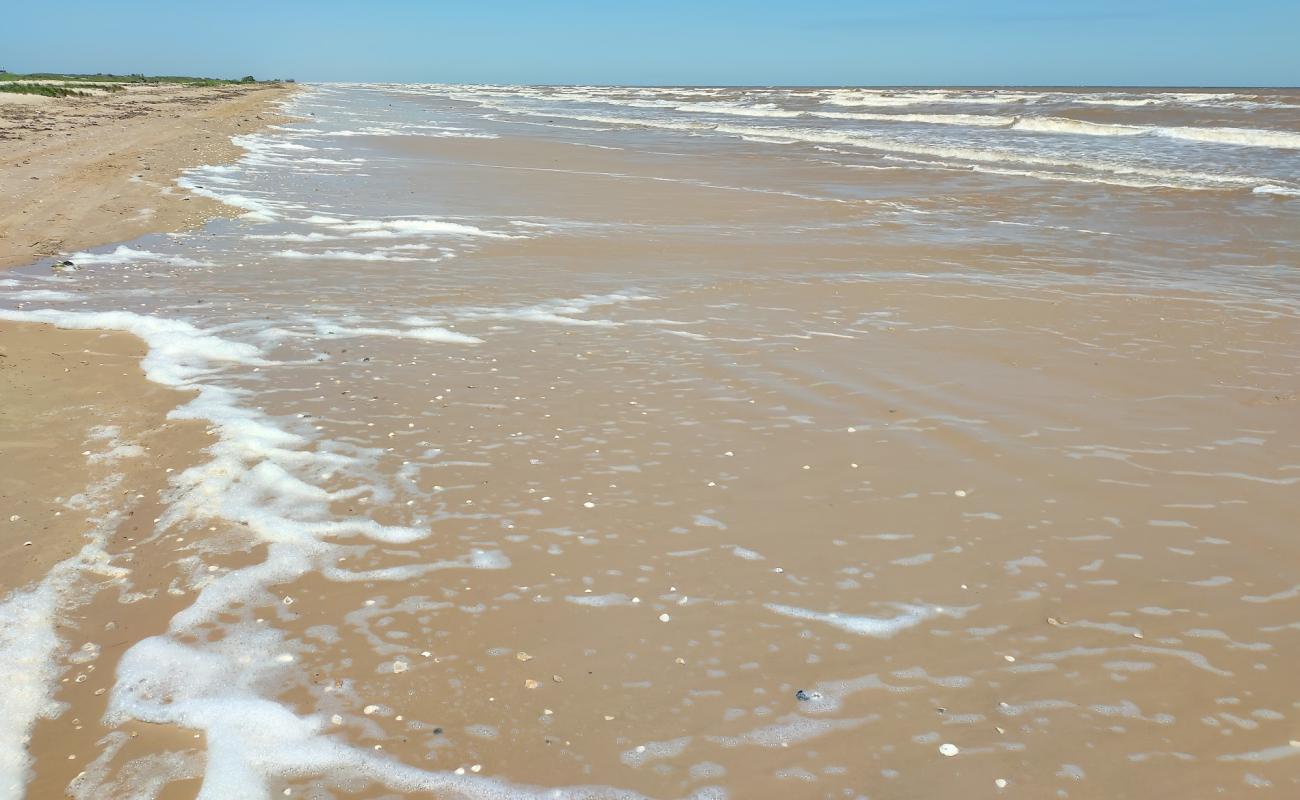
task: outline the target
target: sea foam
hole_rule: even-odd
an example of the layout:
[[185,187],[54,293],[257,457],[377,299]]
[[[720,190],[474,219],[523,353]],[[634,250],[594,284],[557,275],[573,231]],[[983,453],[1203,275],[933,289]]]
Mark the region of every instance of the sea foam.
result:
[[[356,538],[397,545],[427,537],[428,529],[380,524],[364,517],[338,518],[330,511],[333,500],[355,496],[356,490],[326,491],[306,477],[347,467],[356,457],[314,448],[308,431],[294,431],[264,413],[241,405],[242,394],[212,381],[223,365],[272,366],[258,347],[221,338],[185,322],[123,312],[39,311],[0,311],[0,318],[80,329],[114,329],[135,333],[150,347],[143,364],[150,380],[198,394],[171,414],[172,418],[203,420],[218,434],[208,460],[173,477],[168,510],[158,524],[160,530],[199,520],[224,520],[266,547],[263,561],[208,578],[190,606],[173,616],[166,633],[137,642],[122,656],[105,719],[113,725],[135,720],[201,730],[207,747],[200,800],[269,797],[271,781],[307,775],[372,781],[398,792],[442,792],[470,798],[638,798],[636,793],[601,786],[540,789],[489,778],[418,769],[327,736],[321,716],[299,714],[262,693],[293,673],[296,647],[273,628],[250,621],[223,622],[223,638],[194,645],[182,640],[236,607],[278,602],[270,587],[315,571],[332,580],[403,580],[412,575],[402,568],[345,574],[337,572],[334,540]],[[28,766],[21,746],[36,718],[54,713],[50,693],[55,677],[52,656],[58,645],[52,626],[58,598],[43,584],[35,590],[11,595],[0,607],[6,633],[0,637],[0,662],[20,683],[3,699],[6,723],[0,726],[0,744],[10,756],[0,762],[0,785],[22,788]],[[510,563],[499,551],[475,551],[464,557],[416,569],[502,569]],[[724,796],[707,788],[692,795],[699,798]]]

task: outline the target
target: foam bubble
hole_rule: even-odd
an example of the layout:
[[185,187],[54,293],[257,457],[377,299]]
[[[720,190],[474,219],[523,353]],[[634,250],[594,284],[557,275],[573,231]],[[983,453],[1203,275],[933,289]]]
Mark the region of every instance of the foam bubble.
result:
[[585,319],[577,316],[599,307],[652,299],[648,296],[632,292],[601,295],[586,295],[571,299],[559,299],[536,304],[512,308],[494,309],[481,308],[458,311],[457,316],[462,319],[501,319],[556,324],[571,326],[616,327],[621,323],[603,319]]

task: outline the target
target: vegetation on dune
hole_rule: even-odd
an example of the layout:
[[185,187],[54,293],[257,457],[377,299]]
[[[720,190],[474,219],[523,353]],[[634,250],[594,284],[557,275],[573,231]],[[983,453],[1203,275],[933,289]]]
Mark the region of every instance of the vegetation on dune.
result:
[[104,92],[118,92],[123,91],[125,87],[119,83],[109,83],[105,82],[101,83],[85,82],[66,82],[58,84],[37,84],[77,90],[80,89]]
[[131,79],[125,76],[91,75],[78,75],[54,73],[12,73],[0,69],[0,81],[76,81],[88,83],[120,83],[127,82]]
[[19,94],[37,95],[51,97],[88,96],[87,92],[56,85],[46,84],[11,83],[0,83],[0,92]]
[[[142,74],[118,75],[102,73],[89,74],[41,73],[11,73],[0,69],[0,87],[5,91],[17,91],[7,88],[3,88],[6,84],[18,81],[54,81],[67,82],[68,87],[81,88],[106,88],[110,85],[116,85],[120,88],[125,84],[179,84],[199,86],[216,86],[232,84],[279,83],[280,79],[260,81],[250,75],[239,79],[232,79],[186,76],[149,76]],[[43,94],[45,92],[27,92]]]

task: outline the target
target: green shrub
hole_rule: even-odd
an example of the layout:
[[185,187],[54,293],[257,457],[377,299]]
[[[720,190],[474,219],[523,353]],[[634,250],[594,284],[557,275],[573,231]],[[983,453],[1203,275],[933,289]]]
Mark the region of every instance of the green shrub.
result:
[[87,96],[86,92],[50,84],[34,84],[0,83],[0,92],[46,96],[51,97]]

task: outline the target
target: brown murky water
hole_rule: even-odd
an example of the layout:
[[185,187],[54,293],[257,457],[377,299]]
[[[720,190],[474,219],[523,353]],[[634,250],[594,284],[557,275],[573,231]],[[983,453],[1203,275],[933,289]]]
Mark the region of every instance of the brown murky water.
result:
[[[1300,787],[1300,579],[1295,519],[1300,495],[1296,226],[1294,94],[1096,93],[1033,99],[987,93],[922,98],[928,115],[976,114],[982,105],[1050,103],[1081,120],[1161,129],[1112,135],[917,120],[974,149],[985,133],[1009,162],[915,163],[923,148],[956,147],[920,130],[852,132],[869,120],[832,118],[813,136],[803,115],[782,136],[682,121],[673,109],[692,101],[765,111],[769,124],[876,95],[791,93],[785,104],[718,89],[708,99],[640,94],[632,122],[543,90],[324,86],[295,104],[313,119],[245,142],[251,153],[237,168],[200,171],[192,182],[249,210],[246,219],[74,257],[82,269],[50,278],[48,269],[13,278],[7,315],[132,331],[149,343],[151,378],[198,392],[174,417],[203,420],[217,439],[150,502],[151,536],[104,545],[117,576],[84,574],[52,607],[76,607],[58,630],[45,689],[66,708],[31,727],[33,758],[16,773],[31,797],[634,797],[1291,797]],[[155,465],[122,457],[123,473],[158,477]],[[1211,117],[1235,133],[1176,132]],[[877,106],[916,99],[880,93]]]

